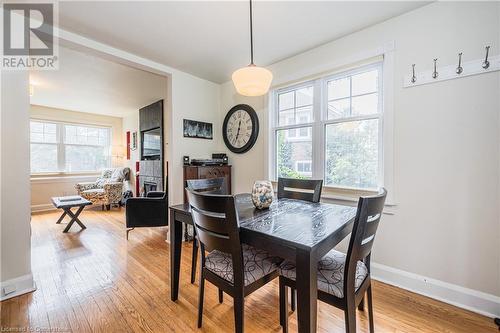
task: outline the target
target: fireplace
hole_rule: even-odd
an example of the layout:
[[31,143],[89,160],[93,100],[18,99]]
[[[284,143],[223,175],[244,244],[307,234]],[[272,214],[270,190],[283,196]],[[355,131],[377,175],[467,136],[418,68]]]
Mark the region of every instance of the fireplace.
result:
[[148,193],[152,191],[156,191],[157,189],[157,183],[152,182],[144,181],[144,185],[143,186],[144,190],[143,195],[146,196],[147,196]]

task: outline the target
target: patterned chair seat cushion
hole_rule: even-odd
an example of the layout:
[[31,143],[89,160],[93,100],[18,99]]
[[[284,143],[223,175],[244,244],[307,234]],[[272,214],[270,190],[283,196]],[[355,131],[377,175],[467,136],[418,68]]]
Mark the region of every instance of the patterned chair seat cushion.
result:
[[[333,295],[339,298],[343,298],[344,290],[343,291],[344,281],[344,271],[346,258],[345,254],[331,249],[318,263],[318,270],[317,275],[318,279],[317,283],[318,289],[325,292]],[[296,280],[296,270],[295,263],[287,260],[282,263],[280,267],[280,274],[292,280]],[[368,274],[367,266],[362,262],[358,260],[355,281],[355,288],[357,291]]]
[[104,197],[105,197],[105,193],[104,189],[89,189],[91,190],[86,190],[81,192],[81,196],[95,204],[99,203],[103,203]]
[[[245,285],[247,286],[268,274],[278,269],[282,259],[277,257],[273,257],[263,250],[257,249],[246,244],[242,244],[244,267],[244,275]],[[205,267],[212,272],[222,278],[234,284],[233,272],[233,268],[231,255],[217,250],[215,250],[206,255]]]

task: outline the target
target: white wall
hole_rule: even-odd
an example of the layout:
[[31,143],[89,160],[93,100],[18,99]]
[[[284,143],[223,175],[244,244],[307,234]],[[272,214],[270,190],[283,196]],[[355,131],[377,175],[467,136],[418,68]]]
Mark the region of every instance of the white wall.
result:
[[28,73],[23,71],[1,71],[1,75],[0,150],[0,177],[1,190],[0,194],[1,244],[1,284],[0,299],[4,299],[4,287],[12,286],[17,289],[10,296],[33,290],[33,282],[31,272],[30,239],[30,208],[29,159],[29,99],[27,91],[28,85]]
[[[172,83],[171,98],[172,104],[171,133],[171,155],[169,159],[170,169],[169,180],[171,184],[171,203],[182,203],[184,187],[183,180],[183,163],[182,159],[185,154],[191,158],[206,158],[211,157],[211,154],[219,151],[222,139],[221,132],[221,121],[219,116],[220,108],[220,85],[180,72],[174,72],[172,75]],[[183,138],[183,119],[188,119],[213,123],[213,140],[190,138]]]
[[[48,107],[36,105],[30,105],[30,117],[34,119],[81,123],[86,124],[112,127],[112,146],[125,146],[126,143],[123,137],[122,122],[122,118],[83,112],[79,112]],[[85,176],[80,175],[76,176],[55,176],[51,177],[45,176],[31,176],[31,210],[34,211],[52,209],[51,197],[77,194],[74,185],[79,182],[95,181],[97,173]],[[113,167],[125,165],[125,157],[121,158],[113,157],[112,162]]]
[[[500,287],[500,254],[499,173],[500,76],[499,72],[405,89],[401,87],[403,77],[409,73],[412,63],[416,63],[418,70],[430,70],[433,58],[438,58],[441,65],[455,64],[458,52],[463,52],[465,61],[484,57],[484,45],[491,45],[491,55],[500,54],[500,3],[440,2],[429,5],[269,66],[274,75],[274,84],[282,84],[294,76],[344,60],[394,41],[394,174],[396,206],[390,209],[395,215],[385,215],[379,230],[373,256],[375,262],[410,273],[439,280],[458,288],[463,287],[486,293],[499,305]],[[254,179],[265,178],[267,165],[262,165],[267,150],[267,126],[263,125],[255,147],[245,155],[230,155],[234,167],[234,187],[237,192],[248,192]],[[231,107],[240,102],[246,102],[256,108],[262,123],[267,123],[268,110],[264,98],[243,99],[235,94],[231,82],[221,85],[221,120]]]
[[130,183],[131,189],[135,195],[137,195],[135,190],[136,162],[140,160],[140,144],[139,121],[139,112],[137,111],[123,118],[122,124],[123,130],[122,136],[125,147],[126,145],[126,132],[130,130],[130,142],[132,142],[132,133],[137,131],[137,149],[130,152],[130,160],[127,160],[125,155],[124,165],[130,168],[131,171],[130,176]]

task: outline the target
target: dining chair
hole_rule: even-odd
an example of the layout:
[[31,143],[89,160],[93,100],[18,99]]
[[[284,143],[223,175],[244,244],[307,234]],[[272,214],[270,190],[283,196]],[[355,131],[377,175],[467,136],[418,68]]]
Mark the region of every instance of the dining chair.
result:
[[219,302],[222,302],[221,290],[233,297],[235,324],[235,332],[244,332],[244,297],[250,294],[278,276],[278,267],[282,260],[271,256],[264,251],[240,243],[238,216],[234,196],[199,193],[188,189],[187,193],[190,205],[194,225],[200,246],[200,271],[198,321],[198,327],[201,328],[202,322],[205,279],[219,288]]
[[[201,179],[186,180],[187,188],[197,192],[211,194],[228,194],[227,188],[227,184],[225,182],[225,178],[221,178]],[[196,269],[198,254],[198,243],[195,235],[193,235],[192,261],[191,274],[191,283],[193,284],[195,281],[196,273]]]
[[[323,180],[304,179],[282,178],[278,178],[278,199],[282,198],[286,198],[302,200],[316,203],[320,201],[322,189]],[[291,307],[292,311],[295,311],[296,303],[296,292],[294,288],[291,288]]]
[[[376,195],[372,196],[360,197],[349,243],[347,254],[332,250],[325,255],[319,262],[317,275],[318,299],[343,310],[345,315],[346,333],[356,332],[356,307],[360,307],[363,302],[365,291],[367,296],[370,333],[374,332],[372,297],[371,287],[370,266],[371,251],[383,209],[387,192],[384,188]],[[284,333],[288,332],[287,287],[295,288],[296,269],[294,262],[286,261],[280,265],[279,289],[280,305],[280,321]]]
[[278,199],[282,198],[286,198],[302,200],[313,202],[319,202],[320,200],[323,180],[302,179],[282,178],[278,178]]

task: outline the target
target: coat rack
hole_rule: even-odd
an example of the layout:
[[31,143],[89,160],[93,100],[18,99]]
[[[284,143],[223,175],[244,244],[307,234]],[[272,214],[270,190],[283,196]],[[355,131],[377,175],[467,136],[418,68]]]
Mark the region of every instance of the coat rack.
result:
[[473,60],[465,62],[462,62],[463,53],[461,52],[457,54],[457,63],[453,65],[441,66],[439,64],[439,59],[436,58],[428,63],[432,66],[432,70],[418,72],[418,66],[415,64],[411,64],[410,75],[404,77],[403,87],[407,88],[410,87],[427,84],[469,76],[492,72],[500,70],[500,55],[491,57],[489,55],[490,46],[485,46],[485,58]]

